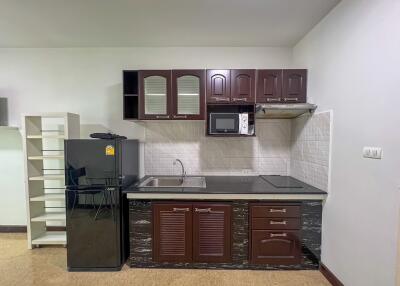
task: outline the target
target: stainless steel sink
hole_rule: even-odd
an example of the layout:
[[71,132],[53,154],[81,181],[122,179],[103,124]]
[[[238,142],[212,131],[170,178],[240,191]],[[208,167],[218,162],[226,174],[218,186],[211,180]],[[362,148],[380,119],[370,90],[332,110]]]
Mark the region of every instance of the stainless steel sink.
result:
[[153,177],[153,176],[148,178],[140,184],[139,185],[138,187],[143,188],[156,188],[154,187],[161,188],[175,188],[179,187],[184,188],[206,188],[206,182],[205,177],[187,177],[189,176],[184,177],[183,181],[182,182],[182,177]]

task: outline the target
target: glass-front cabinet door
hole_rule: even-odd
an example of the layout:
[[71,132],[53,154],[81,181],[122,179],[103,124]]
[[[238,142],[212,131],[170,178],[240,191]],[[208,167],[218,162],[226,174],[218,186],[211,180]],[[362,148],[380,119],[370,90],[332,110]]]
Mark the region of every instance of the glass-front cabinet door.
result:
[[140,119],[155,119],[160,120],[167,119],[171,119],[170,93],[171,87],[171,71],[167,70],[145,70],[139,72],[140,86]]
[[203,120],[205,116],[205,70],[172,70],[172,119],[179,120]]

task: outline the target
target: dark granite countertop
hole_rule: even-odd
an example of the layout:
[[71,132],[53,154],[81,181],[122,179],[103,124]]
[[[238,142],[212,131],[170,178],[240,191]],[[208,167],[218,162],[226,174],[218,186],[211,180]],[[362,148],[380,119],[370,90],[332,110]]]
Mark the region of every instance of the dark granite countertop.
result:
[[[206,188],[161,188],[157,187],[151,188],[139,188],[135,186],[128,188],[123,192],[128,193],[152,193],[175,194],[179,193],[192,194],[269,194],[288,195],[292,194],[301,195],[326,195],[326,192],[298,180],[291,177],[289,178],[297,187],[277,187],[266,180],[269,178],[276,179],[278,176],[205,176],[206,180]],[[139,183],[139,184],[149,177],[151,176],[145,176]]]

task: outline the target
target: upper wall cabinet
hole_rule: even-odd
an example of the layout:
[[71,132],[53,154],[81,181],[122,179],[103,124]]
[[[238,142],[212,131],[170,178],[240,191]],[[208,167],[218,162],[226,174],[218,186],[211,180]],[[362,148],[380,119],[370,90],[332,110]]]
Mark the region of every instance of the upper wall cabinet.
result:
[[205,70],[146,70],[144,71],[139,71],[140,95],[140,119],[147,120],[151,119],[162,120],[203,120],[205,107]]
[[283,70],[257,70],[257,103],[305,103],[307,98],[306,94],[307,76],[307,70],[303,69],[287,69]]
[[255,103],[255,70],[231,70],[231,102],[236,103]]
[[205,70],[172,70],[172,119],[177,119],[200,120],[204,119],[205,105]]
[[238,104],[250,104],[255,102],[255,70],[207,70],[207,103]]
[[258,70],[257,85],[257,103],[274,103],[281,102],[282,94],[282,70]]
[[283,101],[286,102],[298,103],[302,103],[306,102],[306,97],[307,75],[307,70],[303,69],[289,69],[287,70],[283,70]]
[[146,70],[144,71],[139,71],[140,93],[140,119],[158,119],[158,120],[171,118],[170,94],[171,88],[171,71],[167,70]]
[[207,78],[206,82],[207,86],[207,103],[230,103],[230,90],[231,86],[230,79],[230,70],[207,70]]

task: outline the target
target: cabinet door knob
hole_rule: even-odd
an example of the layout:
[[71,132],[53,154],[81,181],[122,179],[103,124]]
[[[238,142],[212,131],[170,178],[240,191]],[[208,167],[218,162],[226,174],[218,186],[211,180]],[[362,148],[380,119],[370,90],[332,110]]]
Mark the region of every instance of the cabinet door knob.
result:
[[173,212],[188,212],[189,210],[189,208],[173,208]]
[[298,101],[298,98],[284,98],[284,101]]
[[272,213],[278,213],[276,212],[282,213],[286,213],[286,209],[285,208],[281,209],[276,209],[273,208],[269,209],[269,212]]

